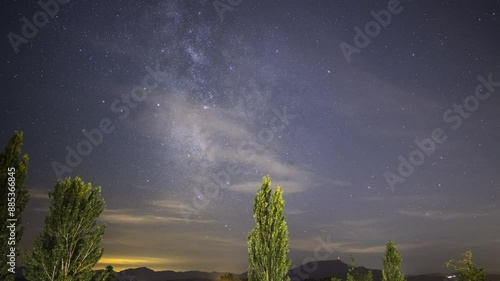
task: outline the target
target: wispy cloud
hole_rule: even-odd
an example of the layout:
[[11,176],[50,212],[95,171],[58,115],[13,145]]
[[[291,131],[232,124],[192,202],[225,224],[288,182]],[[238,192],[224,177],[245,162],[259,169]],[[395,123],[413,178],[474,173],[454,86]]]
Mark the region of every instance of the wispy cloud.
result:
[[375,217],[377,218],[361,219],[343,220],[342,219],[341,224],[351,227],[370,227],[378,225],[388,222],[392,220],[391,218],[379,217]]
[[[252,182],[248,182],[232,185],[231,185],[229,189],[234,191],[247,193],[254,194],[258,191],[262,184],[260,181],[254,181]],[[290,181],[282,181],[284,182],[279,182],[279,186],[282,188],[283,192],[288,194],[292,193],[296,193],[305,191],[305,189],[304,185],[298,182]]]
[[188,214],[189,212],[186,206],[182,203],[178,201],[170,199],[162,199],[158,200],[151,201],[148,206],[160,211],[165,211],[169,214],[176,215],[180,215],[180,216]]
[[286,208],[285,210],[285,214],[290,216],[291,215],[298,215],[306,213],[306,211],[300,209],[290,208]]
[[48,191],[41,190],[39,189],[34,189],[32,188],[28,190],[30,195],[30,199],[32,199],[49,200],[48,193]]
[[101,215],[99,219],[107,223],[116,224],[152,224],[157,225],[162,224],[185,223],[187,222],[192,223],[202,223],[204,224],[214,222],[211,220],[203,220],[186,218],[169,216],[165,216],[146,214],[137,214],[137,210],[127,209],[119,209],[111,210],[107,209]]
[[402,209],[397,211],[398,214],[411,217],[421,218],[435,220],[449,220],[460,219],[475,218],[489,216],[500,213],[500,209],[494,205],[490,205],[480,208],[476,208],[473,210],[462,210],[458,211],[446,210],[406,210]]
[[[385,243],[377,245],[364,245],[363,243],[348,241],[329,241],[326,237],[318,237],[315,239],[294,239],[290,244],[290,249],[300,250],[308,252],[314,251],[321,246],[318,242],[317,239],[323,239],[323,241],[327,243],[328,247],[332,252],[333,255],[334,253],[341,254],[339,253],[347,254],[382,254],[386,251],[386,247]],[[414,243],[404,243],[398,244],[398,250],[412,250],[432,245],[432,243],[428,242],[418,242]]]

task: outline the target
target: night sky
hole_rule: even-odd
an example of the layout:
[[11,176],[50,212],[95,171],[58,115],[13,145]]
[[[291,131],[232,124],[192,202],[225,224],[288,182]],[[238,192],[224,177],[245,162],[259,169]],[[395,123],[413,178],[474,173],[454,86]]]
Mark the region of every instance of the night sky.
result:
[[[103,242],[105,251],[98,268],[111,264],[117,269],[146,266],[156,270],[192,270],[245,272],[248,266],[246,238],[254,224],[252,215],[253,199],[263,176],[270,173],[273,187],[283,187],[290,238],[290,255],[294,267],[314,258],[314,250],[324,241],[330,248],[319,251],[322,258],[347,260],[352,253],[359,265],[380,269],[386,241],[394,239],[403,258],[404,274],[445,272],[444,262],[470,249],[478,266],[494,272],[499,270],[500,238],[500,132],[500,1],[402,1],[388,5],[388,1],[131,1],[61,1],[57,12],[52,5],[46,24],[39,12],[37,31],[26,27],[23,34],[23,16],[32,24],[34,14],[43,10],[35,1],[4,1],[1,5],[1,64],[0,143],[2,148],[16,129],[24,131],[24,150],[30,158],[28,187],[32,196],[24,215],[26,229],[21,249],[30,249],[48,211],[47,191],[52,189],[58,177],[81,176],[84,181],[101,186],[107,209],[100,217],[107,227]],[[385,26],[379,29],[371,10]]]

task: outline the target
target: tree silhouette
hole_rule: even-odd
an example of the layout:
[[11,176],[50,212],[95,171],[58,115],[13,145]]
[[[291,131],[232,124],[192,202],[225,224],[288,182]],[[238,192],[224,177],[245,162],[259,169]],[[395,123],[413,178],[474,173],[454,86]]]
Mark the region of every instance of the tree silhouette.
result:
[[[22,214],[29,199],[29,192],[27,191],[25,181],[27,176],[28,160],[28,154],[21,155],[21,150],[23,143],[23,133],[16,131],[9,141],[5,149],[0,155],[0,182],[1,186],[0,215],[0,226],[2,230],[0,233],[2,260],[0,267],[0,280],[10,281],[14,280],[13,267],[17,261],[10,262],[11,258],[15,260],[19,253],[18,246],[24,231],[22,224]],[[11,233],[16,235],[11,239]],[[8,228],[10,225],[12,233]]]
[[472,251],[466,251],[463,255],[463,260],[451,260],[445,263],[446,266],[456,271],[458,275],[458,281],[484,281],[486,278],[486,274],[483,269],[477,269],[474,265],[472,259]]
[[348,271],[346,279],[346,281],[373,281],[373,277],[372,270],[369,270],[368,273],[364,274],[356,271],[355,266],[355,261],[354,257],[350,254],[350,260],[348,266]]
[[383,261],[382,280],[385,281],[405,281],[404,276],[401,271],[401,265],[402,259],[397,250],[396,245],[393,241],[389,241],[386,246],[386,251],[385,255],[382,260]]
[[232,273],[225,273],[227,274],[223,274],[220,278],[221,281],[234,281],[234,278]]
[[111,265],[108,265],[104,271],[103,270],[96,279],[96,281],[118,281],[116,277],[116,273]]
[[248,275],[249,281],[277,281],[290,280],[287,275],[291,261],[288,258],[289,245],[288,238],[288,230],[284,213],[284,202],[280,185],[273,193],[270,187],[271,181],[269,175],[262,178],[262,184],[260,190],[257,192],[254,203],[254,213],[255,227],[251,232],[248,237],[249,266]]
[[53,192],[49,192],[50,206],[49,213],[45,220],[43,232],[39,235],[35,241],[33,250],[28,256],[25,275],[28,280],[35,281],[90,281],[94,274],[92,267],[98,262],[104,250],[99,246],[105,229],[104,225],[97,225],[96,220],[104,209],[104,200],[100,197],[101,187],[93,188],[90,183],[86,184],[77,176],[74,180],[67,178],[56,183]]
[[358,281],[355,278],[355,271],[354,273],[355,267],[355,260],[353,256],[351,254],[349,257],[348,272],[346,277],[346,281]]

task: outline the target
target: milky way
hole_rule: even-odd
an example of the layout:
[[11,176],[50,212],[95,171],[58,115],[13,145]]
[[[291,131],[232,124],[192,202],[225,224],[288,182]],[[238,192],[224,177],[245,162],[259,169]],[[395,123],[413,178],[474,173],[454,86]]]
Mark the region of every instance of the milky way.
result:
[[[114,126],[80,163],[61,176],[81,176],[84,180],[102,186],[107,208],[100,219],[108,225],[103,243],[105,252],[99,266],[114,265],[116,269],[144,266],[156,269],[224,271],[243,272],[247,267],[246,237],[253,225],[252,203],[263,175],[271,174],[273,185],[284,188],[292,263],[298,265],[316,249],[319,239],[331,238],[334,253],[328,259],[355,257],[358,264],[379,269],[386,241],[395,240],[403,256],[405,274],[445,271],[444,262],[471,248],[479,265],[489,270],[497,270],[500,245],[499,173],[499,88],[484,88],[492,93],[454,130],[442,115],[476,91],[478,76],[500,82],[498,23],[499,3],[492,1],[487,3],[400,1],[401,9],[364,47],[357,46],[357,27],[362,33],[378,11],[387,10],[387,1],[314,1],[229,1],[235,5],[219,14],[213,1],[121,1],[115,0],[59,4],[59,11],[30,39],[14,48],[7,35],[11,32],[23,37],[23,16],[32,21],[33,15],[42,9],[37,3],[3,2],[1,59],[4,68],[0,75],[3,97],[0,114],[2,144],[17,130],[25,131],[25,150],[30,156],[29,182],[32,198],[25,215],[26,229],[22,246],[29,249],[41,228],[49,206],[46,194],[57,178],[53,163],[66,164],[67,147],[78,152],[78,143],[106,117]],[[437,144],[430,155],[391,190],[384,173],[398,174],[399,156],[408,158],[419,140],[431,137],[434,128],[443,128],[448,140]],[[347,58],[341,47],[343,42],[359,50]],[[146,93],[143,99],[126,101],[135,89]],[[145,87],[143,80],[149,76],[156,87]]]

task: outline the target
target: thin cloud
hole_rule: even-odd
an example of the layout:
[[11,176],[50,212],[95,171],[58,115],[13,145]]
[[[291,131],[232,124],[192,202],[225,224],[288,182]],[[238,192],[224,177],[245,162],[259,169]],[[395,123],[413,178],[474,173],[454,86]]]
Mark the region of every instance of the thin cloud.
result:
[[205,220],[184,218],[167,216],[151,215],[132,214],[135,210],[122,209],[118,210],[118,209],[113,210],[107,209],[101,215],[99,219],[107,223],[116,224],[154,224],[156,225],[161,224],[184,223],[188,222],[191,223],[198,223],[205,224],[213,222],[212,220]]
[[30,199],[34,199],[49,200],[48,191],[38,190],[40,189],[35,189],[31,188],[33,189],[28,189],[28,191],[30,195]]
[[451,220],[460,219],[475,218],[489,216],[499,213],[499,209],[494,205],[485,206],[482,210],[456,211],[432,210],[406,210],[402,209],[397,211],[398,214],[406,216],[426,219],[437,220]]
[[[328,241],[327,237],[318,236],[316,239],[294,239],[290,244],[290,248],[292,249],[310,252],[318,249],[321,251],[325,251],[324,246],[327,245],[328,249],[334,254],[344,253],[355,254],[381,254],[385,253],[386,249],[385,243],[377,245],[363,245],[357,242],[347,241]],[[434,243],[428,242],[418,242],[416,243],[402,243],[397,245],[399,251],[412,250],[429,246]],[[323,245],[318,242],[319,238],[323,240]]]
[[305,212],[304,210],[291,208],[285,208],[285,214],[289,216],[292,215],[297,215],[304,214]]
[[[230,190],[240,192],[254,194],[258,191],[262,184],[260,181],[251,181],[253,182],[248,182],[232,185],[229,188]],[[305,190],[304,185],[297,182],[289,181],[285,181],[283,182],[278,182],[280,183],[278,185],[282,188],[283,192],[288,194],[293,193],[304,192]]]

